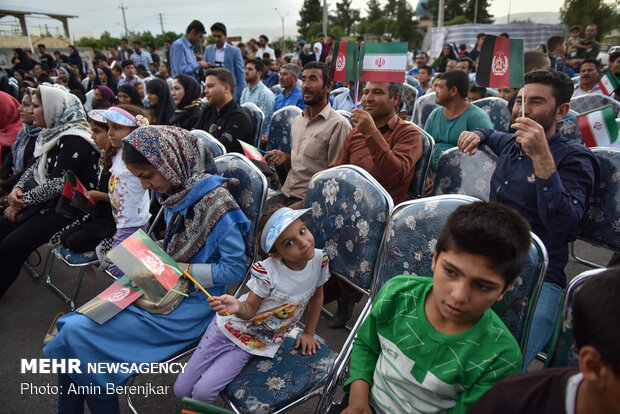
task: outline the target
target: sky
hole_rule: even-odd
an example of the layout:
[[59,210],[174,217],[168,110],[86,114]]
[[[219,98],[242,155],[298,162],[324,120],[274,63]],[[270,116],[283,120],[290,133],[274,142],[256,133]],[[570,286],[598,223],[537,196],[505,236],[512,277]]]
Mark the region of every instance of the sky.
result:
[[[64,0],[60,2],[51,2],[47,0],[20,0],[20,6],[11,5],[5,0],[0,0],[0,8],[28,8],[79,16],[70,20],[70,27],[74,37],[80,37],[87,33],[108,31],[114,36],[119,36],[124,32],[121,3],[126,7],[125,13],[129,30],[139,32],[149,30],[154,34],[161,33],[160,12],[165,31],[184,32],[187,25],[192,19],[197,18],[203,22],[207,28],[215,21],[220,21],[226,24],[229,35],[242,35],[245,40],[263,33],[271,37],[280,37],[282,32],[282,21],[278,13],[284,16],[285,33],[286,37],[297,37],[296,23],[303,0],[273,0],[269,1],[243,0],[118,0],[114,1],[104,0],[95,2],[80,0]],[[492,0],[490,13],[496,17],[505,16],[510,9],[511,14],[550,11],[558,12],[564,0],[548,0],[544,2],[537,0]],[[45,18],[27,18],[30,29],[47,24],[51,32],[55,34],[55,27],[61,27],[60,22]],[[353,0],[353,7],[365,10],[367,0]],[[0,29],[7,29],[12,18],[6,17],[0,20]],[[331,0],[328,4],[335,9],[336,0]],[[415,9],[418,0],[410,0]],[[382,4],[386,1],[380,0]]]

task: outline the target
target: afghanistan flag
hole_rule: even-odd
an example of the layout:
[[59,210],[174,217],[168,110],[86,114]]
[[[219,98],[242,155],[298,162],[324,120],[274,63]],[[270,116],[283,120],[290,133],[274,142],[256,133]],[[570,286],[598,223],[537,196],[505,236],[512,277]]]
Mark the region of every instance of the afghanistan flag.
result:
[[176,262],[156,243],[142,230],[139,230],[107,253],[107,257],[137,285],[148,299],[158,305],[183,274],[184,272]]
[[524,62],[523,39],[509,39],[502,37],[498,37],[491,35],[487,35],[481,48],[478,66],[476,74],[476,84],[481,87],[502,88],[521,88],[524,84]]
[[244,152],[244,155],[249,159],[258,161],[267,164],[267,162],[261,153],[260,150],[253,146],[241,140],[237,141],[240,143]]
[[331,65],[330,71],[333,82],[342,81],[349,81],[353,82],[358,80],[356,73],[358,65],[358,55],[357,42],[335,42],[333,47]]
[[606,96],[610,96],[614,91],[620,84],[620,82],[616,76],[612,73],[610,69],[607,69],[602,75],[598,82],[598,85],[601,90]]
[[142,295],[141,288],[133,287],[129,278],[126,275],[117,279],[114,283],[101,293],[76,310],[89,317],[99,324],[103,324],[131,304]]
[[587,147],[608,146],[612,144],[617,140],[618,134],[618,128],[613,109],[610,105],[598,109],[581,114],[576,118],[585,143]]
[[361,81],[380,82],[404,82],[407,63],[407,55],[408,42],[393,42],[391,43],[363,43],[360,55],[360,65],[362,70]]
[[84,186],[75,175],[73,171],[69,170],[64,172],[64,180],[65,180],[62,192],[56,207],[56,212],[70,218],[79,218],[85,213],[92,213],[95,208],[95,203]]

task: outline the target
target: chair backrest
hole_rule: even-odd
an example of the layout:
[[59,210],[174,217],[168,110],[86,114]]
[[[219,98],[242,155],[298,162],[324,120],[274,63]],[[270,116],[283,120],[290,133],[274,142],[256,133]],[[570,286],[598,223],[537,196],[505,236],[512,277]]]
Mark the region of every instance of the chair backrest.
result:
[[407,83],[403,83],[403,89],[402,93],[401,100],[404,104],[407,110],[407,113],[412,113],[418,94],[418,90],[413,86]]
[[[460,195],[442,195],[422,199],[406,201],[396,206],[388,224],[381,250],[373,294],[376,294],[383,285],[394,276],[405,274],[433,277],[431,267],[437,239],[449,215],[458,207],[478,200],[472,197]],[[529,322],[533,313],[546,271],[548,260],[544,244],[531,232],[532,240],[528,261],[513,286],[507,291],[502,300],[494,305],[493,309],[507,326],[523,349],[529,332]]]
[[423,147],[422,150],[422,154],[415,167],[414,176],[410,184],[408,191],[408,196],[414,198],[423,198],[426,181],[426,177],[431,161],[435,143],[433,137],[421,128],[419,126],[418,128],[421,134]]
[[226,147],[221,143],[217,139],[207,132],[203,130],[197,129],[192,129],[191,133],[200,138],[205,142],[207,149],[211,154],[213,158],[220,156],[226,153]]
[[277,149],[289,154],[291,153],[291,129],[293,121],[302,111],[298,106],[290,105],[275,111],[271,120],[268,141],[268,150]]
[[253,139],[252,146],[258,147],[260,143],[260,139],[262,135],[264,127],[265,119],[265,115],[261,109],[258,106],[251,102],[247,102],[241,105],[241,106],[246,113],[250,118],[252,124],[253,132],[252,141]]
[[600,174],[598,184],[594,190],[594,194],[589,198],[584,216],[581,223],[581,229],[578,237],[595,245],[620,252],[620,149],[609,147],[595,147],[591,149],[598,162]]
[[309,183],[303,207],[312,209],[309,226],[314,236],[316,246],[321,247],[328,253],[330,260],[330,271],[346,279],[366,292],[370,291],[377,257],[386,224],[393,208],[392,198],[380,184],[365,170],[353,165],[343,165],[322,171],[314,175]]
[[337,109],[336,112],[346,118],[349,122],[352,128],[355,128],[354,124],[352,122],[351,117],[351,113],[348,111],[341,109]]
[[611,105],[617,118],[620,111],[620,103],[614,99],[610,97],[599,94],[586,94],[570,99],[570,108],[578,113],[581,113],[595,109],[608,105]]
[[439,106],[435,101],[436,97],[436,92],[429,92],[415,100],[412,117],[412,121],[423,129],[427,119],[430,114],[435,108]]
[[580,82],[580,75],[577,75],[571,78],[573,82],[573,83],[576,87]]
[[578,125],[577,119],[572,117],[579,114],[571,108],[563,119],[572,118],[561,123],[559,127],[560,132],[567,138],[580,144],[584,144],[584,140]]
[[281,95],[279,94],[283,93],[284,89],[281,85],[277,84],[275,85],[273,85],[270,89],[276,96]]
[[498,90],[495,88],[486,88],[487,96],[488,97],[498,97]]
[[340,87],[338,88],[333,90],[329,92],[329,98],[333,99],[334,98],[339,95],[343,93],[349,93],[349,89],[346,87]]
[[508,132],[512,117],[509,109],[508,108],[508,102],[501,98],[497,97],[487,97],[474,102],[472,104],[484,110],[490,118],[495,130],[504,132]]
[[405,81],[407,85],[408,84],[414,87],[419,86],[420,84],[418,80],[414,77],[410,75],[406,75],[405,77]]
[[575,277],[569,284],[563,295],[560,309],[556,323],[555,329],[551,344],[549,355],[544,367],[552,367],[575,366],[579,366],[579,352],[573,334],[572,323],[575,294],[587,279],[602,272],[607,269],[594,269],[582,273]]
[[432,195],[449,194],[462,194],[472,196],[485,201],[489,200],[491,177],[495,169],[498,157],[485,145],[481,145],[473,156],[466,153],[462,153],[458,148],[452,148],[443,152],[439,158],[437,166],[437,170]]
[[244,213],[251,223],[249,233],[245,236],[246,254],[249,266],[255,260],[257,249],[257,245],[256,241],[258,232],[258,224],[263,211],[263,207],[266,201],[268,189],[267,181],[265,177],[251,161],[241,154],[233,153],[229,153],[220,156],[215,159],[215,163],[219,174],[228,178],[235,178],[239,180],[239,184],[227,187]]

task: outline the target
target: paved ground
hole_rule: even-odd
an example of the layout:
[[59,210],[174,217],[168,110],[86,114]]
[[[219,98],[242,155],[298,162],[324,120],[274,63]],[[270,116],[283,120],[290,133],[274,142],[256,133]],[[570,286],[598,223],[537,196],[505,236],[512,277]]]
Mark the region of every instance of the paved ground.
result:
[[[57,312],[68,312],[68,306],[48,287],[42,279],[35,280],[25,270],[4,297],[0,301],[0,391],[0,413],[54,413],[56,404],[56,396],[51,392],[57,381],[54,374],[20,374],[21,359],[43,358],[42,341],[51,321]],[[179,402],[172,392],[175,375],[145,375],[139,377],[135,384],[151,383],[155,385],[169,386],[167,395],[134,398],[134,403],[140,413],[172,413]],[[85,275],[78,301],[78,306],[86,302],[106,288],[111,280],[101,275],[93,276]],[[331,347],[338,349],[346,338],[347,331],[330,329],[327,325],[325,317],[321,317],[317,331]],[[611,255],[607,252],[578,242],[577,249],[585,256],[598,263],[606,264]],[[59,284],[67,289],[74,280],[76,272],[57,263],[54,274]],[[571,278],[588,268],[571,260],[566,269],[567,273]],[[313,413],[318,400],[314,399],[293,411],[295,413]],[[130,413],[126,403],[122,401],[120,410],[124,413]],[[34,255],[31,260],[36,263],[37,259]],[[41,265],[36,268],[41,271]]]

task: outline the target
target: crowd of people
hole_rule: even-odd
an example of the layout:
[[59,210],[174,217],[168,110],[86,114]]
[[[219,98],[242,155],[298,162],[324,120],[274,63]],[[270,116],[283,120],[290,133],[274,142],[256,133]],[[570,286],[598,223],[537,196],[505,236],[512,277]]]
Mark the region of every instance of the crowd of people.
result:
[[[356,290],[329,273],[329,259],[306,225],[304,201],[311,176],[332,166],[354,164],[369,172],[397,203],[404,202],[423,150],[420,127],[402,118],[403,83],[373,82],[354,84],[335,85],[330,76],[331,53],[336,38],[321,34],[314,44],[298,41],[293,56],[271,48],[267,36],[234,46],[228,42],[226,25],[218,22],[209,27],[214,42],[198,57],[193,47],[202,42],[206,27],[194,19],[180,39],[166,43],[164,56],[122,38],[120,48],[97,52],[88,71],[74,46],[68,57],[55,52],[53,58],[41,43],[38,59],[17,48],[13,66],[0,76],[0,188],[3,216],[0,220],[0,297],[7,294],[29,254],[56,235],[59,243],[78,253],[96,250],[101,262],[116,277],[124,272],[105,260],[105,253],[140,229],[146,230],[151,220],[149,191],[165,209],[164,250],[214,296],[210,298],[187,281],[180,289],[186,294],[164,313],[133,304],[102,325],[75,311],[55,321],[56,331],[43,351],[48,358],[77,358],[83,362],[158,362],[200,339],[201,344],[175,385],[175,394],[211,402],[254,355],[272,356],[308,306],[307,324],[296,345],[303,355],[312,355],[320,345],[313,337],[322,304],[337,300],[338,310],[328,323],[333,328],[345,327],[359,298]],[[346,398],[338,408],[346,413],[369,413],[372,405],[389,412],[489,412],[500,406],[509,387],[520,387],[527,377],[511,377],[492,388],[503,378],[520,373],[549,345],[567,280],[568,243],[576,238],[588,199],[597,184],[599,165],[589,149],[564,137],[555,124],[567,114],[572,96],[601,93],[596,84],[601,71],[595,25],[588,25],[583,39],[579,27],[571,28],[571,37],[551,36],[543,50],[525,52],[525,87],[497,90],[512,112],[511,132],[495,131],[487,113],[471,103],[488,92],[474,84],[484,34],[479,34],[473,49],[446,44],[432,63],[428,54],[420,51],[406,74],[417,79],[418,97],[434,91],[437,106],[422,128],[436,140],[425,192],[432,192],[438,157],[450,147],[472,155],[484,144],[499,157],[490,185],[490,200],[458,208],[449,218],[438,239],[433,260],[434,278],[403,276],[393,278],[378,292],[370,315],[360,327],[351,357],[350,377],[345,384]],[[264,258],[250,267],[249,293],[238,299],[225,294],[228,285],[242,282],[246,271],[245,240],[250,224],[227,188],[235,183],[218,175],[206,145],[191,129],[207,131],[230,152],[242,153],[258,133],[268,163],[260,168],[278,193],[266,201],[259,240]],[[558,372],[554,388],[583,383],[572,395],[599,401],[602,411],[617,406],[618,356],[604,345],[609,327],[589,322],[589,311],[613,300],[601,293],[601,300],[583,299],[575,332],[581,352],[581,376],[572,371]],[[530,252],[530,229],[544,242],[550,262],[533,318],[527,349],[521,349],[501,320],[489,309],[514,283]],[[69,169],[79,178],[96,204],[95,211],[77,221],[56,208]],[[107,394],[61,394],[58,399],[58,412],[82,412],[86,401],[93,413],[119,413],[117,396]],[[266,147],[273,113],[292,104],[302,110],[290,126],[290,153]],[[59,374],[59,386],[125,384],[130,374]],[[282,326],[257,342],[246,340],[256,321],[277,313],[287,315]],[[241,104],[253,102],[265,114],[265,126],[258,132]],[[617,268],[595,280],[618,292]],[[574,398],[553,400],[569,412],[584,413]],[[609,56],[611,73],[620,76],[620,52]],[[517,404],[528,405],[545,397],[533,392]],[[329,92],[342,85],[350,89],[332,99]],[[579,72],[580,82],[574,87],[574,72]],[[349,111],[349,120],[337,111]],[[546,381],[543,372],[534,381]],[[401,314],[411,324],[394,317]]]

